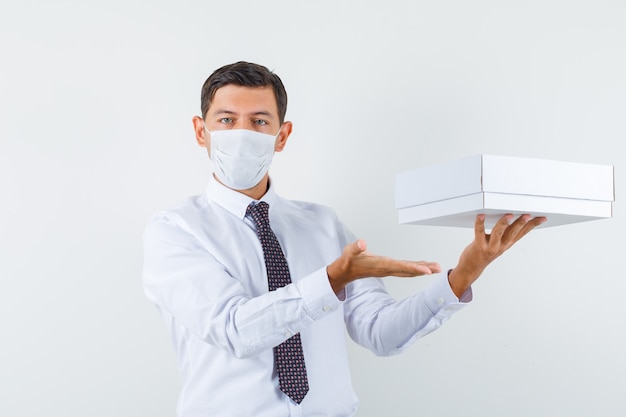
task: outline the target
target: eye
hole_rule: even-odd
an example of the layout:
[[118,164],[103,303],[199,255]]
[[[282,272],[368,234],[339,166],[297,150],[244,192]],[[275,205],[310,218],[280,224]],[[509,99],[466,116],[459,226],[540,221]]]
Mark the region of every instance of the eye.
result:
[[223,124],[232,124],[234,119],[226,117],[224,118],[219,119],[219,122]]
[[269,123],[265,120],[260,119],[256,119],[255,118],[254,123],[259,126],[264,126],[268,124]]

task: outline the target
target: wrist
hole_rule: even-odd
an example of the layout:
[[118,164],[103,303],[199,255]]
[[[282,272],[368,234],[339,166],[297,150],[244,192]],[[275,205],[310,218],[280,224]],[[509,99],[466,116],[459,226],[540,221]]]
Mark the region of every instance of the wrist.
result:
[[347,284],[348,283],[338,277],[342,276],[339,269],[335,264],[335,262],[327,266],[326,271],[329,282],[333,291],[337,294],[344,290],[344,289]]
[[456,296],[459,298],[469,289],[473,282],[477,279],[481,272],[475,272],[465,271],[458,267],[448,271],[448,280],[450,287]]

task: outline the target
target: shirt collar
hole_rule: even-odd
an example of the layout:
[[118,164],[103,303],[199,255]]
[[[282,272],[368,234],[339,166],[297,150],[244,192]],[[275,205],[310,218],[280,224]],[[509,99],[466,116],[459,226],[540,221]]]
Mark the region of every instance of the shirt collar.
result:
[[254,201],[264,201],[268,203],[271,208],[277,197],[271,179],[270,179],[267,191],[260,200],[255,200],[244,194],[227,187],[216,180],[214,176],[211,176],[206,191],[207,201],[215,203],[222,207],[238,218],[243,220],[246,214],[246,210],[250,203]]

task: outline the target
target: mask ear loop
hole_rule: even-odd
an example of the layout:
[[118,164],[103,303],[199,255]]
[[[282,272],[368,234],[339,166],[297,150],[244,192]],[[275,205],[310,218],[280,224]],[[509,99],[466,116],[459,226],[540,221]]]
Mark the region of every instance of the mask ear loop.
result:
[[281,123],[278,130],[277,134],[275,136],[275,140],[277,140],[280,134],[282,129],[283,123]]

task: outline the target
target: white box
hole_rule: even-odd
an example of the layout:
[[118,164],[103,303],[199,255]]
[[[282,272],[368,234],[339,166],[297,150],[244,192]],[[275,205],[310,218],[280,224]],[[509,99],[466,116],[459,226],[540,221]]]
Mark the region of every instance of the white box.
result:
[[461,227],[473,227],[477,213],[486,213],[486,228],[490,229],[503,214],[510,213],[517,215],[526,213],[536,216],[545,216],[549,219],[540,227],[547,227],[612,217],[612,203],[614,199],[614,174],[613,166],[491,155],[482,154],[438,165],[428,166],[398,174],[396,178],[396,207],[399,211],[399,224],[410,224]]

